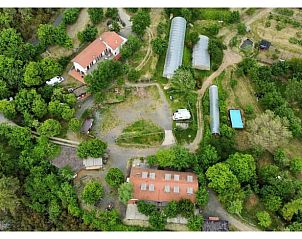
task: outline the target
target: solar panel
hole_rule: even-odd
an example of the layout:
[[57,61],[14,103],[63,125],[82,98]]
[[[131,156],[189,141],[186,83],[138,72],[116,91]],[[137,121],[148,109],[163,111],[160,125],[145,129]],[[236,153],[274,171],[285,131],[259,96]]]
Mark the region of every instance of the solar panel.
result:
[[179,175],[174,175],[174,181],[179,181]]
[[192,187],[188,187],[187,190],[188,195],[189,194],[193,194],[193,188]]
[[141,184],[141,190],[146,190],[147,189],[147,185],[145,184]]
[[142,178],[144,178],[144,179],[148,177],[148,172],[142,172]]
[[174,186],[174,193],[179,193],[179,186]]
[[187,177],[187,181],[189,182],[193,182],[193,176],[189,175]]
[[166,192],[170,192],[170,186],[169,185],[165,185],[164,190]]
[[149,176],[151,179],[155,179],[155,173],[150,173]]
[[171,180],[171,174],[165,174],[165,180]]
[[154,184],[150,184],[149,187],[149,191],[154,191]]

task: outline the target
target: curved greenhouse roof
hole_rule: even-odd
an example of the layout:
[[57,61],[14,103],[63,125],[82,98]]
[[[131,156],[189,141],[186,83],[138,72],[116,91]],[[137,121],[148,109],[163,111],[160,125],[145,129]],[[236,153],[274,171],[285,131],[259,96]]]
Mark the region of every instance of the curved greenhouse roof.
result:
[[180,17],[174,17],[171,22],[171,26],[169,38],[169,43],[167,51],[166,56],[163,74],[163,77],[172,78],[175,72],[182,63],[183,53],[184,43],[186,28],[186,21],[184,18]]
[[208,51],[209,38],[207,36],[201,35],[199,37],[199,41],[195,44],[193,48],[192,61],[192,67],[197,69],[204,70],[210,70],[210,55]]
[[210,103],[210,126],[212,134],[220,134],[219,125],[220,124],[219,119],[219,106],[218,93],[218,89],[216,85],[212,85],[209,89]]

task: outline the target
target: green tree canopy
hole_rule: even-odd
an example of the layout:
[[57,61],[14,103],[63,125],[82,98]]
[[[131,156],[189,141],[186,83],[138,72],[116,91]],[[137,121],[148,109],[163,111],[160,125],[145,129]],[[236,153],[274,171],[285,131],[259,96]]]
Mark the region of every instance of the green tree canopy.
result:
[[56,120],[52,119],[48,119],[42,123],[38,128],[38,132],[41,136],[42,135],[49,137],[52,137],[60,134],[61,130],[61,124]]
[[9,119],[14,119],[16,116],[16,111],[14,102],[6,100],[1,100],[0,103],[0,112],[2,112],[5,117]]
[[208,196],[208,192],[205,187],[200,187],[196,193],[196,203],[199,207],[203,208],[207,204],[209,195]]
[[128,38],[127,42],[124,44],[121,50],[121,54],[123,59],[127,59],[132,56],[133,56],[135,52],[136,52],[140,49],[142,45],[140,40],[135,36],[134,35],[130,35]]
[[196,85],[196,80],[195,82],[192,72],[188,69],[184,68],[180,68],[178,69],[177,69],[172,79],[171,80],[172,89],[176,92],[184,95],[185,96],[189,95],[190,92],[194,90]]
[[256,174],[256,165],[255,160],[252,155],[246,154],[236,153],[234,154],[229,156],[225,163],[227,164],[229,168],[234,174],[237,178],[240,183],[246,183],[250,181]]
[[240,188],[240,185],[237,178],[236,177],[231,171],[227,165],[223,163],[217,163],[217,164],[211,167],[206,171],[206,175],[209,181],[209,182],[208,186],[218,193],[221,194],[225,194],[234,192]]
[[130,199],[132,198],[133,192],[133,184],[131,183],[126,182],[122,184],[121,184],[118,190],[119,200],[125,204],[127,204]]
[[302,172],[302,158],[293,158],[290,162],[290,169],[293,173],[297,174]]
[[95,25],[101,22],[102,21],[104,16],[104,12],[103,8],[89,8],[88,11],[89,16],[92,23]]
[[77,151],[77,155],[81,158],[85,158],[90,157],[97,158],[102,157],[105,152],[107,145],[106,143],[99,139],[89,139],[91,140],[84,141],[79,144]]
[[164,230],[167,222],[166,217],[159,211],[153,211],[150,215],[148,220],[152,228],[157,229],[155,230],[160,231]]
[[81,194],[81,197],[84,202],[88,204],[93,205],[99,200],[103,198],[104,194],[104,189],[100,182],[96,181],[90,181],[85,185],[83,190]]
[[259,211],[256,215],[258,220],[258,224],[263,227],[266,228],[270,227],[270,226],[272,223],[270,215],[265,211]]
[[158,37],[152,40],[152,49],[156,54],[160,55],[162,54],[166,51],[167,47],[167,42],[163,39],[159,37]]
[[105,179],[109,186],[113,188],[117,188],[125,181],[123,172],[118,168],[110,168],[107,174],[106,175]]
[[140,200],[136,203],[138,211],[143,214],[147,216],[150,216],[153,212],[157,211],[156,206],[153,204],[146,202],[142,200]]
[[69,126],[68,124],[70,130],[74,132],[79,132],[81,127],[81,122],[80,120],[76,118],[72,118],[69,122]]
[[66,24],[72,24],[76,22],[80,13],[81,9],[79,8],[71,8],[64,10],[63,17],[63,22]]
[[191,232],[192,231],[202,231],[203,223],[204,225],[204,220],[202,216],[200,215],[194,215],[189,218],[188,223],[187,225]]
[[150,14],[148,12],[141,10],[139,10],[135,15],[131,17],[132,25],[132,31],[137,34],[137,35],[141,37],[144,35],[146,28],[150,26],[151,22]]
[[93,42],[91,41],[95,40],[96,36],[97,36],[98,32],[96,27],[88,24],[82,32],[78,32],[77,36],[81,43],[88,42]]

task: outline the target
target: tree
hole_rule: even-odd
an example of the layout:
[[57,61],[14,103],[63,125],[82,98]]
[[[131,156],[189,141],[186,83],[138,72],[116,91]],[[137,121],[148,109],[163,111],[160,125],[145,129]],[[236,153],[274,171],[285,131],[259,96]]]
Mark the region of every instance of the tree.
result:
[[48,80],[54,77],[62,74],[63,73],[63,69],[61,65],[54,59],[49,57],[45,57],[47,58],[43,58],[39,63],[40,70],[41,68],[43,82],[45,81],[43,80]]
[[110,168],[107,174],[106,175],[105,179],[108,184],[113,188],[117,188],[125,181],[124,179],[124,175],[122,171],[118,168]]
[[246,27],[244,23],[239,23],[237,26],[237,30],[239,35],[244,35],[246,32]]
[[127,75],[128,76],[128,80],[133,82],[137,82],[135,81],[139,80],[141,74],[140,71],[135,70],[134,68],[130,68]]
[[81,197],[84,202],[90,205],[94,205],[97,201],[103,198],[104,194],[104,189],[100,182],[96,181],[90,181],[85,185],[83,190],[81,194]]
[[96,27],[88,24],[82,32],[78,32],[77,36],[81,43],[88,42],[89,42],[93,41],[96,37],[98,32]]
[[72,24],[76,22],[80,13],[81,9],[79,8],[71,8],[64,10],[63,15],[63,22],[66,24]]
[[240,215],[241,212],[243,208],[243,201],[238,199],[235,200],[230,202],[229,203],[229,204],[227,208],[228,212],[231,212],[229,213]]
[[15,214],[17,208],[20,203],[20,200],[17,195],[16,195],[19,189],[19,182],[17,178],[3,176],[0,180],[0,210],[5,212],[9,211],[11,214]]
[[240,183],[245,183],[250,182],[250,181],[256,174],[256,165],[255,160],[252,155],[246,154],[236,153],[234,154],[229,156],[225,163],[234,174],[237,178]]
[[176,217],[179,213],[178,204],[177,202],[173,200],[174,201],[170,201],[165,207],[163,211],[167,218],[172,218]]
[[24,84],[27,86],[36,86],[42,84],[44,80],[41,76],[41,72],[40,67],[38,62],[28,62],[30,63],[26,66],[24,74]]
[[111,30],[115,32],[119,32],[121,28],[117,21],[113,21],[111,26]]
[[194,214],[194,205],[190,200],[186,199],[180,199],[182,200],[178,201],[178,206],[179,214],[184,217],[187,218],[188,218],[192,215]]
[[105,16],[114,20],[117,20],[118,16],[118,9],[116,8],[107,8],[105,15]]
[[188,226],[189,230],[194,231],[202,231],[203,223],[204,225],[204,220],[202,216],[198,215],[194,215],[190,217],[188,221],[187,228]]
[[10,94],[10,92],[6,82],[4,80],[0,80],[0,99],[4,99],[8,97]]
[[193,47],[199,40],[199,33],[196,31],[191,31],[187,36],[186,42],[187,42],[188,47],[193,48]]
[[285,94],[287,98],[288,101],[293,103],[296,102],[297,102],[301,109],[302,107],[302,97],[301,93],[302,89],[302,83],[300,80],[296,79],[292,79],[290,80],[289,80],[286,86],[286,89]]
[[15,104],[11,101],[5,100],[1,100],[0,103],[0,112],[2,112],[5,117],[9,119],[14,119],[16,117],[16,113]]
[[46,119],[38,128],[38,132],[41,136],[42,135],[49,137],[52,137],[60,134],[61,130],[61,126],[59,122],[57,120],[51,119]]
[[206,170],[206,175],[209,181],[209,182],[208,186],[218,193],[221,194],[225,194],[234,192],[240,188],[240,185],[236,177],[230,170],[226,164],[222,163],[218,163]]
[[139,212],[147,216],[149,216],[154,212],[157,210],[155,205],[150,203],[148,203],[142,200],[139,200],[136,205],[137,205],[137,208]]
[[285,153],[283,149],[279,148],[275,151],[274,156],[274,160],[280,167],[284,167],[288,166],[289,162],[289,160]]
[[293,173],[298,174],[302,172],[302,158],[293,158],[290,162],[290,169]]
[[132,31],[138,35],[140,37],[142,37],[144,35],[146,28],[150,26],[151,22],[150,14],[148,12],[141,10],[139,10],[132,18],[131,16],[132,26]]
[[225,49],[225,47],[222,41],[218,39],[212,38],[210,38],[209,41],[208,47],[208,51],[210,55],[211,59],[211,69],[216,71],[221,64],[223,59],[223,49]]
[[279,210],[282,204],[282,200],[281,197],[273,195],[266,195],[268,196],[264,197],[263,201],[266,209],[268,209],[270,211],[274,212]]
[[196,82],[191,71],[188,69],[184,68],[180,68],[178,69],[177,69],[172,79],[171,80],[171,85],[172,91],[173,91],[179,94],[183,95],[184,99],[188,100],[188,99],[192,92],[195,88],[196,84]]
[[153,211],[150,215],[148,220],[151,226],[155,229],[159,231],[161,231],[165,229],[166,223],[167,223],[166,218],[160,211]]
[[118,77],[123,73],[123,69],[122,64],[120,61],[116,61],[108,60],[99,63],[96,70],[95,70],[84,78],[85,81],[88,85],[89,91],[94,94],[105,90],[109,87],[113,80],[114,80]]
[[270,226],[272,223],[270,215],[265,211],[258,211],[256,215],[258,220],[258,224],[264,228],[266,228],[270,227]]
[[126,182],[122,184],[121,184],[118,190],[119,200],[125,204],[127,204],[130,199],[132,198],[133,192],[133,184],[131,183]]
[[79,132],[81,127],[81,122],[80,120],[76,118],[72,118],[69,122],[69,126],[68,124],[70,130],[74,132]]
[[256,146],[262,147],[268,151],[273,152],[277,148],[287,143],[292,136],[291,132],[288,129],[288,121],[284,118],[280,118],[279,116],[275,116],[272,111],[267,110],[266,112],[256,117],[255,119],[248,122],[249,139],[252,144]]
[[205,187],[200,187],[196,193],[196,205],[197,203],[198,207],[203,208],[208,202],[208,196],[209,196],[208,192]]
[[92,23],[95,25],[99,23],[103,20],[104,14],[103,8],[89,8],[88,11],[89,16]]
[[301,232],[302,230],[302,223],[298,222],[295,222],[293,223],[288,226],[287,226],[286,230],[292,231],[296,231]]
[[167,42],[163,39],[159,37],[158,37],[152,40],[152,49],[155,53],[159,55],[163,54],[166,50],[167,46]]
[[141,41],[135,36],[134,35],[130,35],[128,38],[128,40],[122,48],[121,50],[121,54],[123,58],[123,59],[127,59],[132,56],[134,55],[134,53],[138,51],[141,47]]
[[89,157],[98,158],[102,157],[106,150],[107,146],[107,144],[101,140],[99,139],[89,139],[91,140],[84,141],[79,144],[77,151],[77,155],[81,158],[85,158]]
[[211,166],[218,162],[220,158],[215,147],[209,144],[204,147],[202,147],[202,150],[199,157],[200,157],[199,160],[201,164],[206,169],[210,166]]
[[284,205],[281,211],[282,213],[283,218],[287,221],[291,221],[294,214],[299,214],[297,213],[302,212],[302,200],[300,197],[299,199],[295,199],[289,202]]

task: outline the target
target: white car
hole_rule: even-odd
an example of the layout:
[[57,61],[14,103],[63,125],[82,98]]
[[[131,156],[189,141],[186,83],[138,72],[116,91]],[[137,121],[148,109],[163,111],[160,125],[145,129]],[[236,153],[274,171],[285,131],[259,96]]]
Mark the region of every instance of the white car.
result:
[[190,112],[186,109],[178,109],[177,111],[173,113],[172,119],[176,121],[179,120],[187,120],[191,118],[191,116]]
[[64,77],[61,76],[57,76],[47,81],[46,82],[47,85],[51,85],[52,86],[56,84],[60,83],[65,80]]

